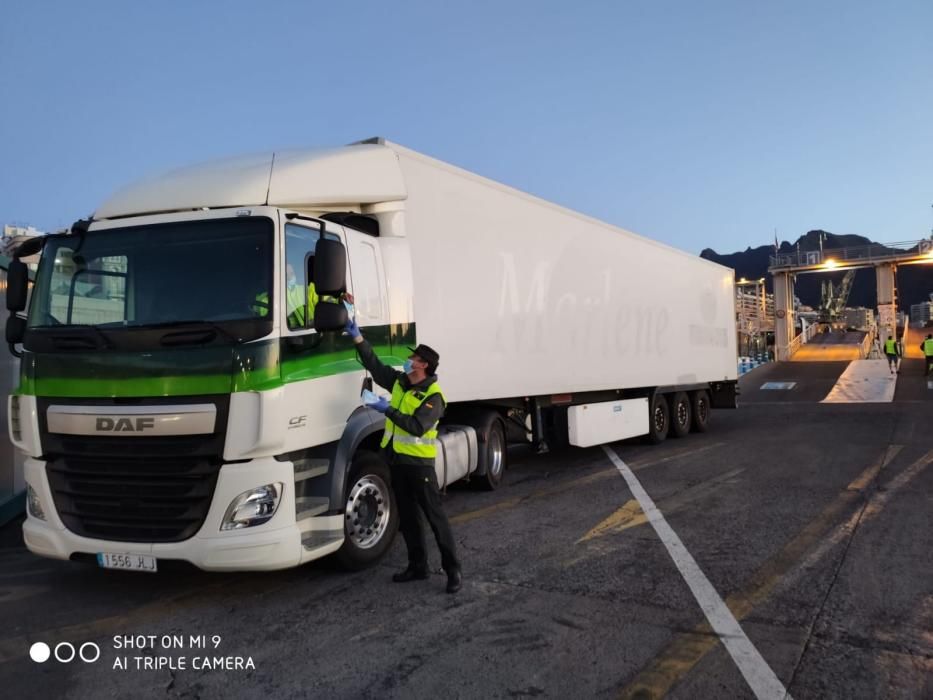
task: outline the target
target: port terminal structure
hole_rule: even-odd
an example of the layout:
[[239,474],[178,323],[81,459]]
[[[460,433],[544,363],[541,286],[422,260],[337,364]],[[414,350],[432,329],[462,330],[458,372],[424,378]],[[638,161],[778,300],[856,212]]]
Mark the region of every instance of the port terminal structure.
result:
[[933,265],[933,237],[923,240],[832,249],[779,253],[770,257],[769,272],[773,276],[775,352],[777,361],[789,361],[805,340],[802,335],[795,335],[794,285],[797,274],[824,273],[871,267],[875,269],[877,284],[877,307],[879,315],[878,335],[896,334],[897,293],[895,271],[899,265]]

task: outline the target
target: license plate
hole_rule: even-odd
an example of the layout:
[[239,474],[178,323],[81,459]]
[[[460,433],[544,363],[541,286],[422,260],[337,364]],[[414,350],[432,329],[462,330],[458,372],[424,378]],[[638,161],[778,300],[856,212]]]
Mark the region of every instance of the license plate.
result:
[[111,569],[152,572],[157,572],[157,561],[155,557],[147,555],[128,553],[97,553],[97,560],[100,567]]

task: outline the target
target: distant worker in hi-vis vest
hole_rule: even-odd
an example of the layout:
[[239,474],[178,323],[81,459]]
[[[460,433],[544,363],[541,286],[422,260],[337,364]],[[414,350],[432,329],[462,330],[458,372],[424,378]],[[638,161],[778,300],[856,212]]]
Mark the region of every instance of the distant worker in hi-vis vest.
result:
[[925,365],[925,376],[930,376],[933,372],[933,334],[928,334],[925,340],[921,343],[920,347],[924,355]]
[[366,405],[386,415],[385,433],[381,444],[389,463],[393,489],[399,510],[400,526],[408,551],[408,567],[393,576],[393,581],[400,583],[429,578],[424,532],[418,516],[418,508],[423,512],[432,530],[440,551],[443,568],[447,575],[447,593],[456,593],[462,586],[462,576],[452,532],[441,502],[435,467],[437,449],[438,423],[447,406],[435,374],[439,361],[439,354],[427,345],[419,344],[406,361],[402,373],[386,365],[379,360],[369,343],[365,341],[355,321],[350,319],[345,329],[353,339],[362,362],[377,384],[391,391],[391,401],[381,396],[377,402]]
[[892,374],[897,372],[897,363],[899,355],[899,351],[897,343],[890,334],[884,344],[884,351],[889,363],[889,369]]

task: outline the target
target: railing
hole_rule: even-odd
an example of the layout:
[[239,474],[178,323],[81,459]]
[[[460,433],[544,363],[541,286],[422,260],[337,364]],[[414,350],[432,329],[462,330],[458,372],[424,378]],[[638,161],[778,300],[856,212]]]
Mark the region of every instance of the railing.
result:
[[786,353],[786,357],[789,359],[799,350],[802,345],[812,340],[819,330],[819,325],[815,323],[808,326],[805,332],[796,335],[792,341],[783,348]]
[[830,260],[840,263],[854,262],[865,263],[883,262],[898,258],[929,255],[933,250],[933,240],[925,239],[924,240],[878,244],[811,251],[796,251],[789,253],[780,253],[769,257],[770,268],[818,266]]
[[871,326],[865,337],[860,345],[860,359],[868,359],[870,355],[875,338],[876,328],[875,326]]

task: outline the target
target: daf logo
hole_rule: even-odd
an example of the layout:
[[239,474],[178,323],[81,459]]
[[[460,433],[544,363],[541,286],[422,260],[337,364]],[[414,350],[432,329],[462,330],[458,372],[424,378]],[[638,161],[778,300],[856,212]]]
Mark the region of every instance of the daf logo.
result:
[[155,427],[155,417],[125,418],[96,417],[96,431],[103,432],[141,432],[147,429]]

